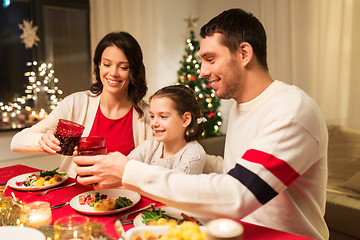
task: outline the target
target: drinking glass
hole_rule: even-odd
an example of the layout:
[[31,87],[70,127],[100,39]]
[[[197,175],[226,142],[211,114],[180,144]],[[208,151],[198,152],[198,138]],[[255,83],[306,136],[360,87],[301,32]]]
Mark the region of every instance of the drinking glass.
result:
[[107,153],[107,148],[105,147],[96,147],[92,148],[88,150],[81,150],[80,148],[79,152],[79,155],[85,155],[89,156],[98,155],[103,155]]
[[[79,155],[91,156],[96,155],[103,155],[107,153],[107,148],[103,146],[105,141],[103,137],[95,136],[91,136],[89,137],[82,137],[80,140],[78,154],[79,152]],[[78,165],[81,166],[89,166],[87,165]],[[84,175],[86,176],[81,176],[83,177],[90,176],[88,175]]]
[[84,126],[81,125],[71,121],[63,119],[60,119],[57,126],[55,134],[55,137],[60,140],[60,144],[61,150],[57,152],[62,155],[66,155],[70,156],[73,155],[74,148],[79,145],[79,142],[82,134],[84,130]]
[[89,155],[87,156],[95,155],[106,154],[107,152],[107,148],[105,147],[104,146],[105,139],[103,137],[97,136],[91,136],[87,137],[83,137],[80,139],[79,148],[79,155]]
[[67,216],[59,219],[55,221],[54,226],[54,239],[57,240],[69,240],[73,239],[90,240],[91,238],[91,232],[89,228],[89,218],[84,216],[81,216],[74,215],[70,216]]
[[97,136],[91,136],[87,137],[83,137],[80,139],[79,148],[81,150],[88,150],[92,148],[100,147],[104,147],[105,140],[103,137]]

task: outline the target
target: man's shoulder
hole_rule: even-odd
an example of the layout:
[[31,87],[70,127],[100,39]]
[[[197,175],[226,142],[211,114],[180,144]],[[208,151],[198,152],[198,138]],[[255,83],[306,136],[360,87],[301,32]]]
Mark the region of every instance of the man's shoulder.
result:
[[286,83],[282,83],[279,87],[280,91],[279,91],[277,96],[276,103],[272,112],[274,116],[274,121],[277,117],[279,119],[286,118],[295,123],[295,122],[299,124],[304,128],[311,132],[325,132],[326,124],[322,113],[318,105],[314,99],[303,90],[295,85],[291,85]]

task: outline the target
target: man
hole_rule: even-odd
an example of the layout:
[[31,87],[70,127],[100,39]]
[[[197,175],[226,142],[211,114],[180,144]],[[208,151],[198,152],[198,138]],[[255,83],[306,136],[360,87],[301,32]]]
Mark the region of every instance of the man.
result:
[[116,187],[121,185],[139,192],[143,195],[187,211],[211,217],[227,217],[317,239],[328,239],[328,230],[323,218],[325,210],[327,175],[327,131],[325,122],[318,108],[312,99],[298,88],[272,79],[268,71],[266,57],[266,35],[263,26],[252,14],[239,9],[231,9],[222,13],[203,26],[201,30],[202,39],[199,54],[202,60],[201,76],[209,79],[218,97],[225,99],[233,98],[236,102],[230,112],[226,138],[223,174],[184,175],[165,169],[144,164],[130,159],[117,153],[102,157],[87,158],[75,157],[75,164],[95,164],[87,169],[79,167],[75,168],[79,175],[94,175],[93,177],[79,178],[80,183],[87,184],[98,182],[97,189]]

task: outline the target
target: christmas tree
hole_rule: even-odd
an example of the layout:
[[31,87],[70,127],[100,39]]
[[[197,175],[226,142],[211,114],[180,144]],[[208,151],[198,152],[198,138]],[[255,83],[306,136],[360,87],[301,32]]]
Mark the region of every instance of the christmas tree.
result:
[[[190,88],[194,90],[197,96],[201,109],[203,115],[208,121],[204,122],[205,132],[204,138],[212,137],[220,135],[220,126],[222,123],[222,119],[221,114],[218,110],[220,104],[220,100],[216,97],[214,92],[208,79],[199,77],[201,61],[198,56],[198,52],[200,48],[200,44],[195,38],[194,31],[190,29],[190,36],[186,41],[185,54],[182,61],[180,61],[181,67],[178,73],[178,83],[189,86]],[[194,20],[191,15],[190,19],[185,19],[188,23],[191,28],[193,26]]]

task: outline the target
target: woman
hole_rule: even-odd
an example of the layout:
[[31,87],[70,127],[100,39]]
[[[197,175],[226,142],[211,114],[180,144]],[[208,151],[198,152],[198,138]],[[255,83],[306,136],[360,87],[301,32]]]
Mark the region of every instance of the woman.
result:
[[[73,121],[84,126],[85,128],[82,136],[101,136],[105,138],[105,145],[110,153],[118,151],[126,155],[140,143],[152,135],[149,125],[148,107],[142,100],[147,91],[145,72],[143,61],[142,51],[137,41],[129,34],[125,32],[107,34],[99,43],[96,48],[93,61],[96,80],[91,86],[89,91],[78,92],[70,95],[63,99],[57,107],[43,120],[29,128],[23,130],[14,136],[11,143],[11,151],[24,153],[43,152],[54,154],[61,149],[59,140],[55,137],[54,132],[59,119],[65,119]],[[61,156],[60,170],[68,173],[70,177],[75,177],[74,164],[71,156]]]

